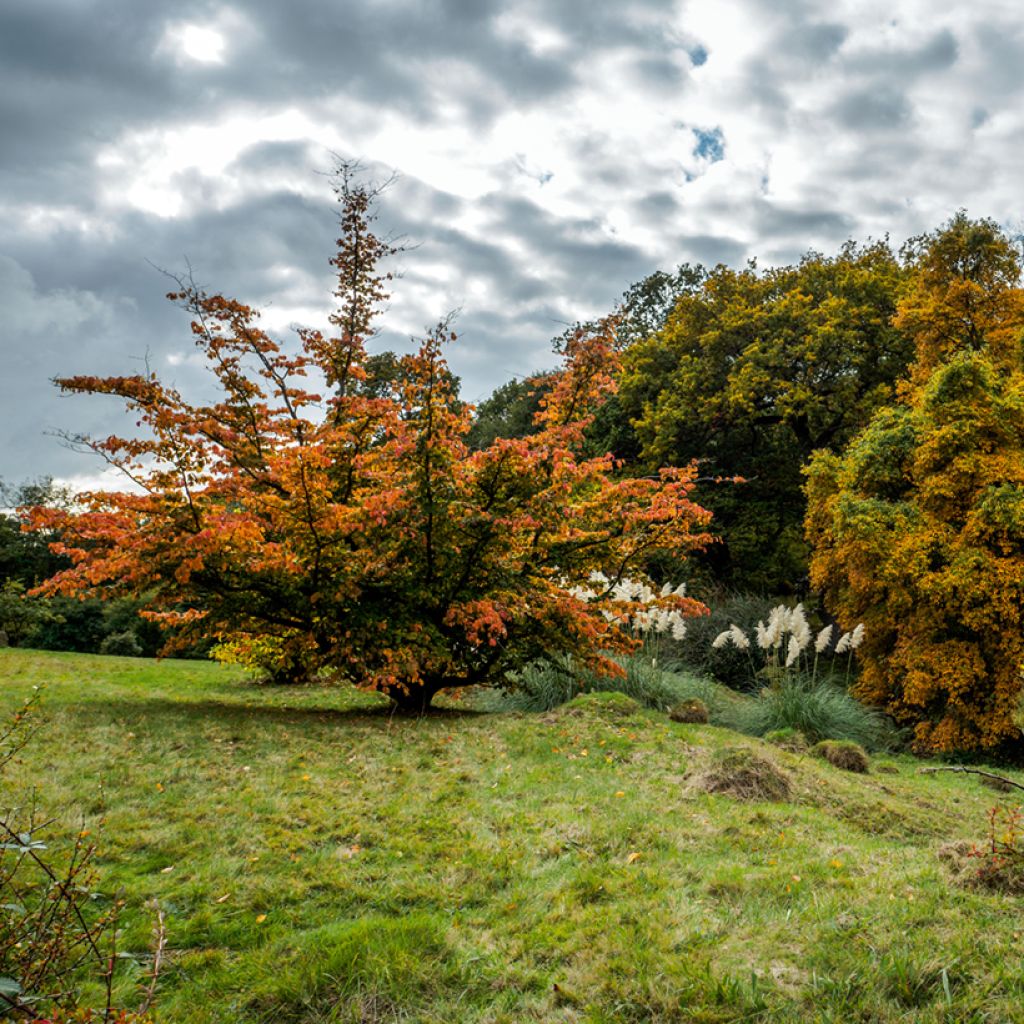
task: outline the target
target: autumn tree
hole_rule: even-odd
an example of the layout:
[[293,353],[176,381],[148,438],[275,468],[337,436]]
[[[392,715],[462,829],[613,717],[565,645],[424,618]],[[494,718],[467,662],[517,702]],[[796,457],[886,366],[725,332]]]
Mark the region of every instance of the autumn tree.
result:
[[745,483],[735,486],[706,485],[698,491],[699,500],[715,513],[715,533],[721,542],[708,549],[705,559],[715,578],[728,584],[773,592],[787,591],[806,574],[808,551],[803,535],[802,467],[816,449],[840,450],[877,409],[893,400],[896,381],[904,374],[914,347],[891,323],[904,270],[885,242],[858,246],[850,242],[832,258],[811,252],[796,265],[761,270],[754,263],[738,271],[724,266],[685,279],[663,328],[625,350],[618,402],[636,435],[641,468],[700,459],[703,478],[743,476]]
[[989,749],[1020,736],[1021,667],[1024,662],[1024,303],[1019,252],[997,225],[958,214],[943,229],[911,242],[912,276],[893,323],[915,345],[916,357],[898,403],[882,409],[842,455],[819,453],[809,469],[807,534],[813,545],[812,575],[831,608],[844,623],[866,623],[858,695],[889,710],[899,720],[913,727],[918,747],[931,750]]
[[[328,677],[385,693],[401,706],[424,709],[439,690],[498,681],[535,658],[567,653],[616,672],[606,654],[633,646],[611,592],[626,575],[642,576],[641,565],[654,550],[691,551],[704,541],[708,514],[690,500],[695,468],[668,468],[646,479],[616,479],[612,456],[583,453],[586,427],[614,387],[618,359],[613,319],[572,335],[530,437],[498,440],[475,452],[465,443],[472,411],[458,400],[443,350],[456,336],[444,322],[418,348],[368,385],[368,345],[391,279],[382,267],[394,251],[374,233],[374,190],[360,183],[346,166],[335,187],[340,204],[340,236],[335,257],[337,307],[328,333],[302,328],[294,352],[262,330],[255,309],[182,281],[170,297],[191,313],[193,337],[219,389],[219,401],[195,405],[155,375],[63,378],[63,391],[123,398],[143,432],[139,437],[76,438],[78,444],[100,454],[134,480],[134,490],[83,495],[78,510],[36,509],[33,526],[61,531],[57,551],[73,563],[41,588],[46,594],[145,595],[150,618],[220,642],[220,653],[284,681]],[[660,601],[686,613],[700,612],[696,602],[671,594]],[[599,571],[609,582],[584,600],[578,588]]]

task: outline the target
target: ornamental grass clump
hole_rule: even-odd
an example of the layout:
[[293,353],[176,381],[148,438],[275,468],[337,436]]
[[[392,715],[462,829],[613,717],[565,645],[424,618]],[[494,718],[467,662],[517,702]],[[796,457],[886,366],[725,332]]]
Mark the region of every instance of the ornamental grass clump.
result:
[[723,631],[736,626],[748,636],[752,636],[755,624],[769,614],[773,602],[758,595],[742,593],[723,593],[705,599],[709,613],[688,619],[685,637],[680,641],[662,642],[663,649],[659,654],[659,663],[671,668],[678,667],[699,676],[710,677],[736,691],[746,691],[757,685],[751,677],[750,659],[747,652],[730,643],[717,647],[712,647],[712,641]]
[[852,667],[853,654],[864,640],[864,625],[859,623],[852,631],[840,635],[834,649],[830,648],[836,628],[829,624],[814,635],[803,606],[799,604],[792,608],[781,604],[771,609],[766,620],[758,621],[753,631],[756,641],[755,646],[745,631],[733,622],[710,643],[713,650],[721,650],[730,646],[746,655],[752,677],[765,679],[773,684],[798,675],[809,675],[812,683],[819,679],[819,667],[824,670],[823,657],[833,664],[835,655],[847,655],[845,669],[848,680]]

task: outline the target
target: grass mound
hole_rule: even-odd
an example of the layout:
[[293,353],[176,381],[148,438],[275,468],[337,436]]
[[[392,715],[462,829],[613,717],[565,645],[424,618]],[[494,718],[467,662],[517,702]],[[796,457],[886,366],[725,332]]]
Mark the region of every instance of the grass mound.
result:
[[1024,858],[996,858],[980,850],[977,845],[965,840],[957,840],[942,845],[938,851],[938,858],[945,866],[953,883],[961,888],[986,891],[1015,896],[1024,895]]
[[798,730],[788,727],[781,729],[773,730],[765,734],[763,739],[767,742],[793,753],[802,753],[807,751],[809,745],[805,736]]
[[639,714],[644,709],[640,703],[628,695],[615,691],[607,692],[588,692],[579,694],[566,703],[552,710],[544,719],[549,723],[563,719],[588,716],[604,716],[614,718],[630,718]]
[[792,785],[788,775],[768,758],[760,756],[745,748],[727,747],[715,752],[707,769],[694,780],[694,787],[707,793],[728,795],[741,800],[785,801],[792,794]]
[[669,711],[669,718],[673,721],[686,724],[707,724],[709,720],[709,710],[704,701],[698,698],[688,698],[673,706]]
[[847,771],[864,774],[869,771],[870,763],[867,753],[859,744],[849,741],[825,740],[813,746],[812,752],[836,767]]

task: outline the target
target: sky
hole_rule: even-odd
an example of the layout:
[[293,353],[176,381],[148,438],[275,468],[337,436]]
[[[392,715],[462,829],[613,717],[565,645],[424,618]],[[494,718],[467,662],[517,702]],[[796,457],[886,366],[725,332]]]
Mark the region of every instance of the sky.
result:
[[936,227],[960,207],[1020,232],[1024,154],[1024,16],[1017,0],[504,0],[269,0],[146,2],[139,0],[0,0],[0,478],[13,483],[47,474],[85,487],[103,482],[101,463],[62,447],[55,432],[124,433],[125,411],[114,398],[58,396],[54,375],[155,372],[189,394],[201,395],[206,381],[183,313],[166,300],[167,272],[192,271],[198,283],[263,309],[263,324],[290,344],[295,324],[325,327],[330,308],[334,206],[327,177],[336,155],[361,161],[368,179],[397,178],[381,199],[380,229],[407,241],[377,347],[402,350],[452,309],[459,311],[450,362],[471,402],[505,381],[553,365],[550,340],[571,323],[608,312],[631,282],[683,262],[769,265],[794,261],[809,248],[831,253],[847,239],[890,236],[894,243]]

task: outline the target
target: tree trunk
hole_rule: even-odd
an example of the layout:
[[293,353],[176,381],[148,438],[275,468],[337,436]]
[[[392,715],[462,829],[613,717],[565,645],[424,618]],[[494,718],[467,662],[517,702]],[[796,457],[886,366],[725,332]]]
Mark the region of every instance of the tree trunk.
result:
[[392,688],[387,691],[387,695],[393,702],[397,711],[406,714],[424,714],[429,711],[434,696],[442,688],[435,684],[426,684],[411,688],[407,691],[397,688]]

